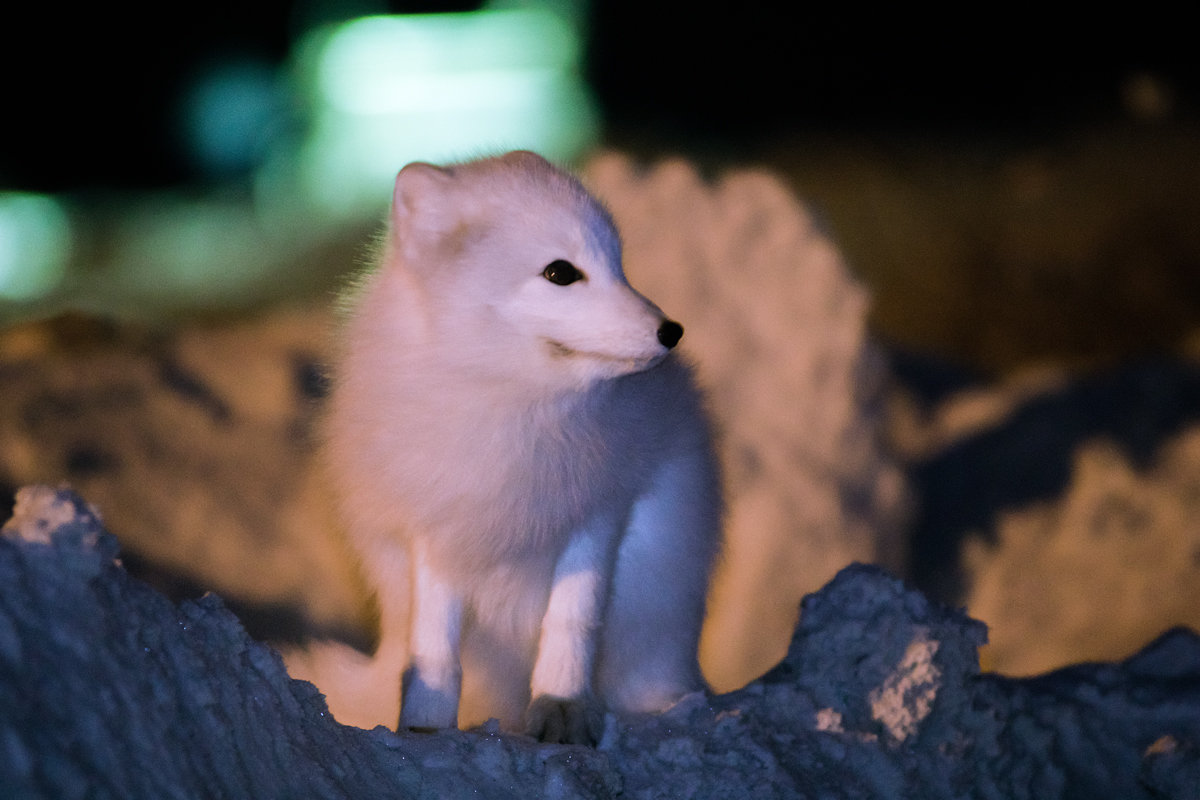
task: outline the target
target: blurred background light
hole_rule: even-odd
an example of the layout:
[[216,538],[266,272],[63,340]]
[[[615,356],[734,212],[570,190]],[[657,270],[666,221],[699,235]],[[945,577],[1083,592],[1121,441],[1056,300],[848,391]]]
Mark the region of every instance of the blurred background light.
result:
[[296,153],[290,146],[280,151],[259,184],[268,197],[283,190],[293,202],[296,189],[324,212],[344,217],[377,207],[390,197],[390,184],[399,168],[412,160],[448,161],[516,148],[536,149],[551,159],[570,162],[598,140],[599,117],[582,75],[581,34],[573,21],[545,7],[534,6],[449,13],[365,17],[318,29],[307,36],[296,50],[295,75],[303,106],[309,115],[307,132]]
[[346,239],[360,240],[388,206],[394,174],[408,162],[456,160],[516,148],[531,148],[566,164],[583,156],[599,140],[599,112],[583,76],[587,4],[548,0],[504,3],[498,0],[473,11],[355,16],[298,25],[296,37],[278,58],[230,46],[191,65],[170,105],[171,130],[190,178],[143,191],[88,193],[74,199],[108,207],[80,237],[92,246],[71,248],[66,216],[50,195],[0,195],[0,301],[0,319],[51,312],[57,307],[134,317],[170,315],[175,309],[230,308],[334,280],[349,267],[349,260],[322,255]]
[[47,195],[11,192],[0,192],[0,299],[19,302],[36,301],[53,292],[64,276],[71,250],[71,229],[67,213],[55,199]]
[[203,70],[183,96],[179,123],[184,144],[191,160],[200,173],[209,177],[222,178],[248,173],[262,163],[270,143],[286,130],[287,101],[283,80],[276,67],[264,61],[241,58],[216,63]]

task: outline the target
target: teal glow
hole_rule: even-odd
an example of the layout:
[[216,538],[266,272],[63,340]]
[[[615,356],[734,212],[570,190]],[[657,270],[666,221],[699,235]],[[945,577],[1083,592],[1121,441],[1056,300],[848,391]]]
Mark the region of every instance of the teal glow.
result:
[[538,9],[450,14],[361,18],[344,25],[329,37],[317,68],[319,98],[331,108],[353,115],[429,112],[460,108],[506,108],[537,103],[544,98],[544,87],[577,63],[578,49],[573,31],[553,14]]
[[48,196],[26,193],[0,193],[0,298],[13,301],[32,301],[45,297],[57,287],[65,274],[71,248],[71,232],[68,216],[58,202]]
[[[311,110],[310,128],[298,154],[291,154],[300,192],[328,213],[349,214],[386,201],[394,174],[413,159],[442,162],[515,148],[534,149],[555,160],[571,161],[595,142],[598,124],[594,104],[580,75],[579,33],[569,21],[544,8],[529,7],[461,13],[364,17],[312,34],[301,46],[296,70],[306,106]],[[264,183],[279,191],[279,168],[264,171]]]
[[180,122],[182,135],[188,151],[195,163],[210,175],[223,176],[247,172],[261,162],[272,140],[285,125],[284,96],[277,73],[268,65],[246,60],[236,60],[211,67],[195,80],[183,99]]

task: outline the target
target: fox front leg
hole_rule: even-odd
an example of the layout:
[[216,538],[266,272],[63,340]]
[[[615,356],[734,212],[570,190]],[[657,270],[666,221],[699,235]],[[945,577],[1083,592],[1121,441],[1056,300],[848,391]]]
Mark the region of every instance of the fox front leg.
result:
[[542,621],[538,652],[531,679],[531,702],[525,717],[526,733],[543,741],[582,744],[594,744],[601,720],[601,710],[593,689],[593,669],[597,641],[610,577],[613,545],[618,525],[609,515],[595,519],[574,534],[556,565],[549,601]]
[[462,599],[452,586],[431,569],[423,549],[419,545],[414,548],[409,664],[402,678],[400,728],[421,731],[456,727],[461,687],[460,645],[463,613]]

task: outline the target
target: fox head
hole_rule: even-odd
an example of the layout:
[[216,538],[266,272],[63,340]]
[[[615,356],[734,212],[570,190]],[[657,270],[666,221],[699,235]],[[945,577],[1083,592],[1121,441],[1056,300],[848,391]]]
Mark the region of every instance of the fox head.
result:
[[630,286],[623,273],[619,237],[609,213],[577,180],[534,153],[520,151],[445,168],[417,162],[403,168],[395,181],[390,236],[383,269],[398,271],[421,301],[408,309],[420,315],[426,343],[448,353],[446,364],[497,375],[507,380],[578,384],[648,369],[663,359],[681,338],[683,328]]

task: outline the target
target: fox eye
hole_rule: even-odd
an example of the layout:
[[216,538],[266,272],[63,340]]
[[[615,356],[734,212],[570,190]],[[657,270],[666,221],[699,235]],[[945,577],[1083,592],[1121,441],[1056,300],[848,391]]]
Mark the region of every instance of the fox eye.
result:
[[543,277],[556,285],[565,286],[585,278],[584,274],[570,262],[562,259],[557,259],[546,266],[542,273]]

